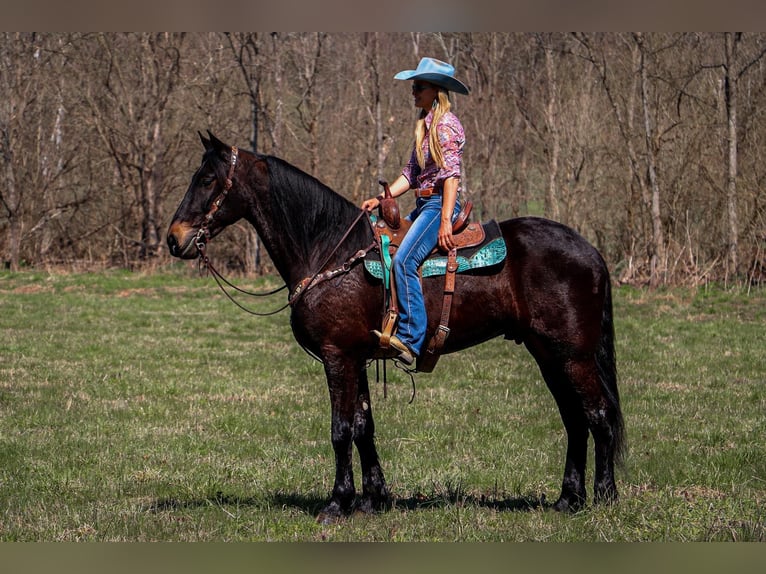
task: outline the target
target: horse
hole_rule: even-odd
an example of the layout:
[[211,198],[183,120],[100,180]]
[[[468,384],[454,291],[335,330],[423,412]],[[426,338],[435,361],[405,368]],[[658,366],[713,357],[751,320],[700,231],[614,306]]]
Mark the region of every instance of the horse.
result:
[[[167,236],[168,252],[181,259],[203,258],[207,242],[241,218],[253,225],[280,276],[290,291],[290,323],[296,342],[322,362],[329,391],[331,411],[331,441],[335,459],[335,479],[330,498],[316,519],[323,522],[344,518],[354,512],[372,513],[388,509],[392,501],[375,445],[373,412],[367,374],[370,363],[382,350],[372,330],[379,329],[384,311],[381,281],[370,276],[359,262],[359,252],[374,243],[374,234],[361,209],[311,175],[277,157],[244,150],[223,143],[208,130],[208,137],[198,133],[204,147],[202,160],[170,224]],[[599,251],[572,228],[540,217],[520,217],[498,222],[508,254],[493,272],[464,273],[456,282],[450,318],[450,333],[443,346],[443,353],[454,353],[499,336],[524,345],[534,358],[559,410],[568,441],[560,495],[552,506],[555,511],[574,512],[586,505],[586,463],[589,434],[593,436],[595,457],[594,503],[612,503],[618,500],[614,466],[623,464],[626,439],[617,383],[610,273]],[[428,341],[438,326],[444,283],[430,276],[422,280],[428,316]],[[353,444],[358,452],[362,474],[362,495],[357,496],[352,468]]]

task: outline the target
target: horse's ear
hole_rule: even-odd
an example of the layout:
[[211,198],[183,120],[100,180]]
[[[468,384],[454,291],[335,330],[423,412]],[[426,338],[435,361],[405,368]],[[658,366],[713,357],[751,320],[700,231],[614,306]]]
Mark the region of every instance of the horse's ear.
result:
[[216,137],[210,130],[208,130],[208,134],[210,138],[210,142],[212,146],[220,150],[223,149],[229,149],[229,146],[228,146],[217,138]]
[[203,136],[201,132],[198,131],[198,134],[205,149],[207,151],[212,148],[212,146],[211,141]]

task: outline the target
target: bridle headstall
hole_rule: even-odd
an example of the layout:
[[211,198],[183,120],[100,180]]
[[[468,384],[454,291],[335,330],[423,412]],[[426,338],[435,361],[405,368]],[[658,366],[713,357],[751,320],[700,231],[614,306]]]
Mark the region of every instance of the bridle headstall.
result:
[[209,211],[206,215],[204,224],[200,227],[194,239],[199,255],[198,265],[201,275],[205,269],[212,275],[220,289],[234,304],[247,313],[258,316],[269,316],[277,314],[290,306],[294,306],[309,289],[323,282],[350,271],[354,264],[363,259],[371,249],[377,248],[379,244],[375,240],[367,247],[358,251],[344,262],[340,267],[325,271],[321,271],[328,263],[348,237],[355,226],[365,215],[372,228],[369,212],[363,210],[355,219],[319,268],[315,274],[300,281],[290,294],[287,303],[281,307],[273,311],[263,313],[255,311],[244,306],[238,301],[225,289],[224,284],[240,293],[255,297],[263,297],[273,295],[287,288],[286,284],[271,291],[259,293],[251,292],[240,288],[228,281],[212,264],[206,252],[206,243],[210,237],[209,226],[220,207],[233,185],[233,178],[238,160],[238,150],[237,146],[232,146],[229,171],[221,191],[213,202]]
[[228,173],[222,189],[218,196],[213,202],[208,212],[205,217],[205,223],[199,229],[194,239],[195,245],[202,255],[205,248],[206,243],[209,238],[209,232],[208,227],[233,185],[233,177],[238,159],[238,148],[232,145],[231,150],[230,164]]

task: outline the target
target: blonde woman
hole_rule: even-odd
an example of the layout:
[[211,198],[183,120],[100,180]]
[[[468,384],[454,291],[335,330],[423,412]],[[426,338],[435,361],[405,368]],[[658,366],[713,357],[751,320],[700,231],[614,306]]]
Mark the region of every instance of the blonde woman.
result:
[[[427,320],[418,268],[436,245],[446,251],[453,249],[452,224],[460,209],[459,195],[462,154],[465,141],[464,130],[456,115],[451,111],[450,92],[469,94],[469,88],[454,77],[454,66],[432,58],[421,58],[416,70],[407,70],[397,73],[393,78],[401,80],[412,80],[412,91],[415,107],[420,108],[415,131],[416,141],[409,161],[398,178],[389,187],[394,198],[414,188],[416,196],[416,208],[406,217],[413,223],[394,257],[394,270],[399,308],[399,323],[396,335],[392,336],[390,344],[399,352],[399,358],[406,364],[412,364],[424,345]],[[379,204],[379,197],[363,201],[361,209],[374,210]]]

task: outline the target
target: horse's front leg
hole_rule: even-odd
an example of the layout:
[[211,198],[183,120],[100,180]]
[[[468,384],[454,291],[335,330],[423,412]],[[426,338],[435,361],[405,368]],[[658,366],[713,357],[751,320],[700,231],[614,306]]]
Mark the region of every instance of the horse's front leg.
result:
[[363,494],[358,509],[363,512],[371,512],[389,507],[390,497],[380,464],[374,440],[374,423],[368,385],[367,372],[362,364],[359,371],[357,398],[355,402],[354,429],[354,441],[360,456],[360,460],[363,476]]
[[352,463],[352,456],[354,425],[355,399],[357,392],[357,385],[348,368],[339,359],[325,357],[323,362],[327,379],[331,405],[331,441],[334,452],[336,469],[334,484],[330,500],[316,519],[321,522],[329,522],[350,513],[355,499],[355,490]]
[[318,517],[319,522],[331,521],[346,515],[352,511],[355,499],[355,489],[352,465],[352,448],[355,443],[359,451],[363,477],[363,497],[359,507],[360,511],[371,511],[386,505],[389,496],[374,443],[374,428],[366,373],[363,362],[340,356],[324,357],[324,362],[331,402],[332,417],[331,424],[331,438],[335,456],[336,467],[335,480],[330,500]]

